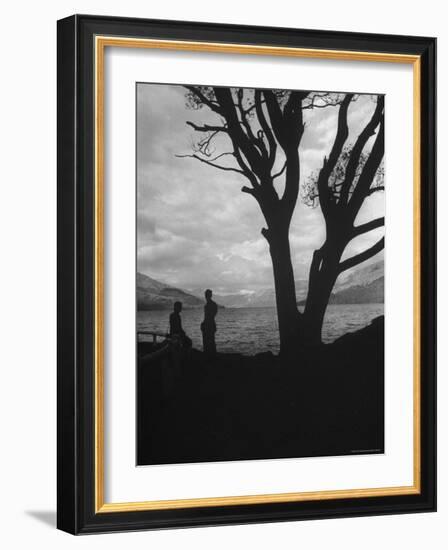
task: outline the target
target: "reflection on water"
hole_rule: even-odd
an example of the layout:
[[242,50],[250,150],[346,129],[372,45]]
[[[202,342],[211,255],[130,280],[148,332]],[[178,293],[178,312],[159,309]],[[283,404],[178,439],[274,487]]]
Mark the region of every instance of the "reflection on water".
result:
[[[217,348],[219,352],[236,352],[250,355],[261,352],[270,351],[277,353],[279,349],[279,343],[276,312],[276,308],[226,308],[219,310],[216,319],[218,329],[216,335]],[[376,317],[384,314],[384,304],[351,304],[349,305],[332,305],[328,307],[323,329],[323,340],[328,343],[348,332],[353,332],[367,325]],[[168,332],[170,311],[138,311],[137,316],[137,330],[146,330]],[[185,309],[182,313],[183,328],[193,341],[193,346],[197,349],[202,349],[202,336],[200,330],[200,324],[203,319],[203,309]]]

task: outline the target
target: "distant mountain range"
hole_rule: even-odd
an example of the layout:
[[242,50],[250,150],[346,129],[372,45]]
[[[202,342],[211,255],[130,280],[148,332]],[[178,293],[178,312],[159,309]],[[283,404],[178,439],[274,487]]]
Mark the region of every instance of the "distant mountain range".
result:
[[[329,304],[341,304],[384,303],[384,265],[383,261],[361,267],[356,270],[348,272],[338,279],[330,298]],[[304,299],[298,301],[299,305],[304,305]]]
[[204,301],[193,295],[185,291],[160,282],[141,273],[137,273],[137,310],[159,310],[172,309],[174,301],[182,301],[184,308],[193,307],[203,307]]
[[369,284],[375,280],[384,277],[384,261],[383,260],[373,263],[367,264],[345,272],[339,277],[334,289],[337,292],[350,286],[364,285]]
[[[266,288],[252,291],[243,291],[239,293],[229,294],[219,294],[215,292],[213,295],[215,300],[224,306],[231,308],[254,307],[274,307],[276,303],[275,292],[274,288]],[[306,280],[295,280],[297,299],[305,299],[308,285]],[[192,289],[191,293],[199,296],[203,293],[202,289]]]
[[[383,303],[384,299],[384,267],[382,261],[362,267],[355,271],[349,272],[339,279],[330,299],[331,304]],[[204,306],[204,298],[197,297],[203,293],[201,289],[186,291],[163,283],[137,272],[137,305],[139,310],[160,310],[171,309],[174,302],[180,300],[185,308],[195,308]],[[232,308],[255,307],[275,307],[275,294],[274,289],[269,288],[250,292],[222,295],[214,294],[215,301],[222,306]],[[307,288],[308,284],[306,280],[296,280],[296,292],[299,305],[303,304],[306,297]]]
[[384,277],[380,277],[364,285],[354,285],[332,294],[329,303],[332,304],[351,304],[374,303],[384,303]]
[[263,289],[252,292],[246,292],[238,294],[220,295],[215,294],[215,298],[226,307],[232,308],[255,307],[270,307],[275,306],[275,294],[274,289]]

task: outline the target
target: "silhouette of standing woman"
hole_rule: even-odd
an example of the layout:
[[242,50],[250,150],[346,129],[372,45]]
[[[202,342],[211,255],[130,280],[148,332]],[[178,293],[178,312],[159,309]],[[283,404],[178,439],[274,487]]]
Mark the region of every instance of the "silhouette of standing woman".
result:
[[212,290],[208,289],[205,292],[206,303],[204,307],[204,319],[201,324],[201,328],[203,339],[203,351],[207,356],[212,357],[216,354],[216,344],[215,339],[216,327],[215,318],[218,308],[216,303],[212,299]]
[[190,338],[186,334],[182,327],[182,323],[180,314],[182,310],[182,302],[176,301],[174,304],[173,312],[171,314],[169,319],[170,327],[170,336],[176,340],[181,347],[186,348],[191,348],[192,342]]

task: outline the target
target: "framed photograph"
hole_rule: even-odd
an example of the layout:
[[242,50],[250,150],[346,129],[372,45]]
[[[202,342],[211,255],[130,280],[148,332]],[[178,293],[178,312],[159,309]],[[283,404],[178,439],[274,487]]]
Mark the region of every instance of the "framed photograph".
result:
[[145,529],[434,511],[436,507],[435,400],[435,39],[76,15],[58,22],[58,528],[74,534]]

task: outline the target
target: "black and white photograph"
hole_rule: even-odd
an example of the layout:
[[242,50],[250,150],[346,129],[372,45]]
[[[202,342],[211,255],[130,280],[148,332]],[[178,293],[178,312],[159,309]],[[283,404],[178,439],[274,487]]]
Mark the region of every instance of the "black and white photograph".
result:
[[155,84],[141,82],[136,84],[137,178],[137,241],[136,306],[138,359],[137,456],[138,465],[212,461],[384,453],[384,268],[385,224],[384,96],[348,92],[230,88],[201,85]]

